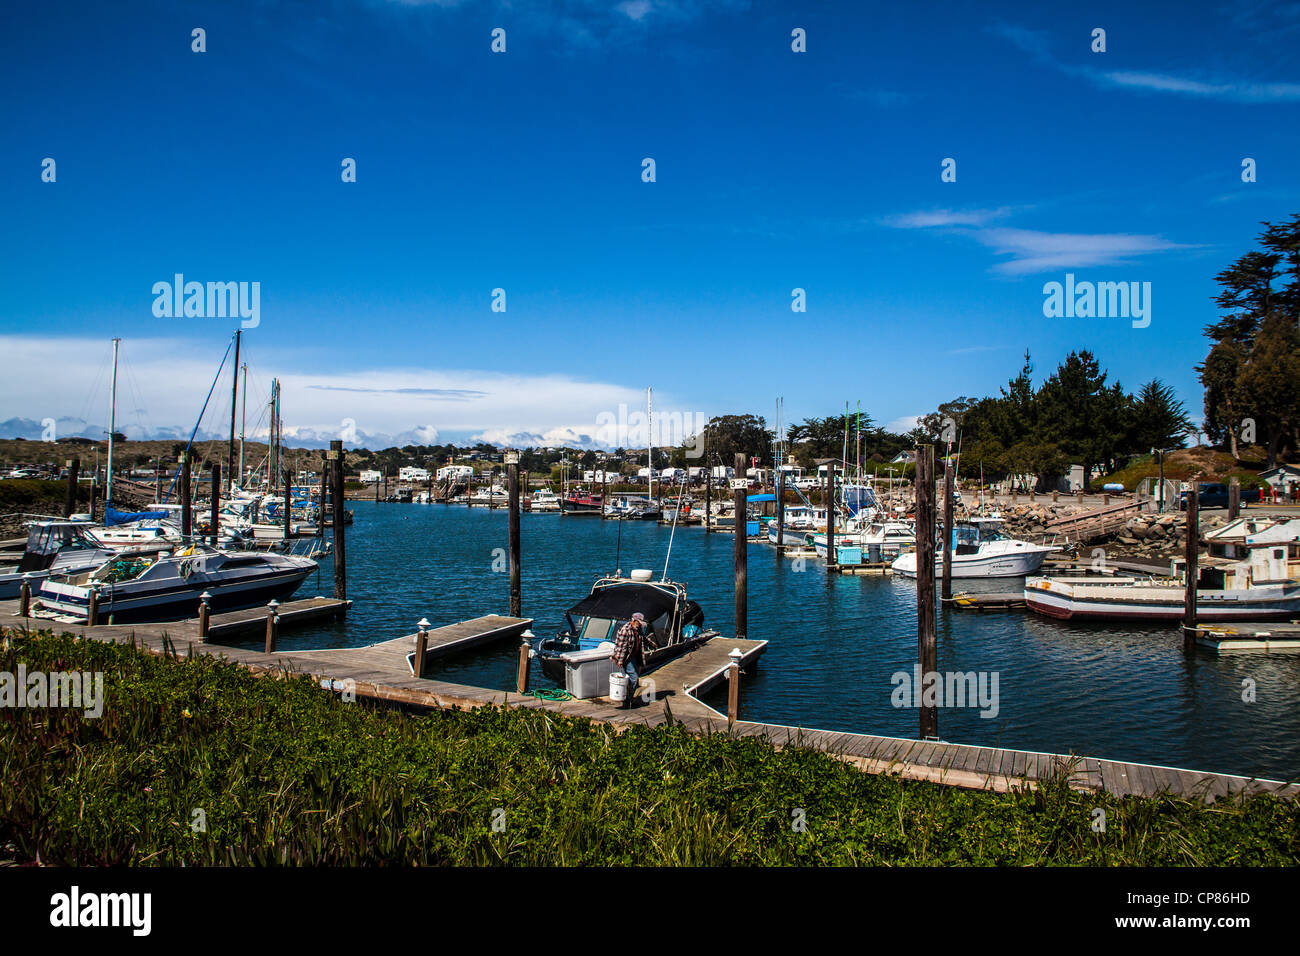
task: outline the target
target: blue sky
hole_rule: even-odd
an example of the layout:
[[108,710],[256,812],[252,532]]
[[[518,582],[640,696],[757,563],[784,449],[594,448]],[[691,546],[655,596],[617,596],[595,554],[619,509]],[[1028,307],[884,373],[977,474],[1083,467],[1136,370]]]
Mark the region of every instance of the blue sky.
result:
[[[877,421],[902,423],[955,396],[995,393],[1031,351],[1041,380],[1072,349],[1090,348],[1127,388],[1159,376],[1200,416],[1194,365],[1204,357],[1215,273],[1251,247],[1260,222],[1300,211],[1300,3],[1119,4],[810,4],[682,0],[234,3],[52,3],[10,11],[0,39],[8,90],[1,102],[0,198],[6,213],[0,345],[10,357],[0,389],[0,418],[104,426],[110,337],[124,338],[118,424],[132,437],[191,428],[235,324],[230,319],[155,316],[153,284],[172,279],[260,282],[260,325],[245,334],[251,427],[272,375],[282,378],[289,433],[324,441],[351,419],[362,442],[425,438],[584,443],[621,403],[640,408],[651,385],[657,408],[690,414],[771,413],[782,395],[788,420],[833,413],[858,399]],[[1151,325],[1138,329],[1126,318],[1043,318],[1044,282],[1077,280],[1151,282]],[[203,430],[222,433],[229,398],[215,399]],[[357,182],[340,181],[343,158],[357,160]],[[941,182],[941,160],[956,159],[957,182]],[[1241,182],[1243,158],[1257,161],[1257,182]],[[807,312],[791,312],[792,289],[806,290]],[[1095,27],[1106,29],[1106,53],[1090,52]],[[807,53],[792,52],[792,29],[806,30]],[[206,30],[206,53],[191,52],[194,27]],[[489,49],[495,27],[506,30],[506,53]],[[56,182],[41,182],[43,158],[56,160]],[[506,290],[506,312],[490,311],[494,288]],[[656,182],[642,182],[643,158],[656,160]]]

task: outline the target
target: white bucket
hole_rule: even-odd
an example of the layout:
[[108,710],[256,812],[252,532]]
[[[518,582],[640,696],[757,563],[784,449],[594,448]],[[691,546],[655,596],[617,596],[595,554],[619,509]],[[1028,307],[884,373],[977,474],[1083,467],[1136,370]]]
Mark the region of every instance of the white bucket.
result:
[[626,674],[620,671],[610,672],[609,679],[609,696],[612,701],[619,702],[623,702],[627,700],[628,678]]

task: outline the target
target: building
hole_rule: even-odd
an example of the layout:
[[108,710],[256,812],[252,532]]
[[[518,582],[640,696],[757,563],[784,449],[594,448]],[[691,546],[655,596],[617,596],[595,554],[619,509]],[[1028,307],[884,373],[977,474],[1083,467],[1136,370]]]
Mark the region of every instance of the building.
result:
[[457,465],[451,464],[438,468],[435,474],[438,481],[459,481],[472,479],[474,475],[474,469],[468,465]]
[[362,470],[360,473],[360,481],[365,484],[371,484],[377,482],[381,479],[381,474],[379,470]]
[[399,481],[428,481],[430,476],[427,468],[412,466],[404,466],[399,469]]

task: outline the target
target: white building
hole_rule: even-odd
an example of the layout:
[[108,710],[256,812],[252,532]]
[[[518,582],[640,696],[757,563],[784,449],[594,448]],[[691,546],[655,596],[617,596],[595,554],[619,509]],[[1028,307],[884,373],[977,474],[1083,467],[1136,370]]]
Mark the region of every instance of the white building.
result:
[[427,468],[412,466],[402,466],[399,471],[399,480],[404,481],[427,481],[430,476]]
[[456,465],[452,464],[438,468],[435,474],[438,481],[443,481],[450,480],[455,481],[471,479],[474,474],[474,469],[468,465]]
[[360,473],[360,481],[365,484],[369,484],[374,483],[380,480],[381,474],[379,470],[362,470]]

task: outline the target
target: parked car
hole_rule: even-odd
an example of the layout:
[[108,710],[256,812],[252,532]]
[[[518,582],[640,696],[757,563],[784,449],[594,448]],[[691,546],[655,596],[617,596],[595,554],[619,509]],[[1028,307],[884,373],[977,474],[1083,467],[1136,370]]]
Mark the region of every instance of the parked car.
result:
[[[1226,483],[1198,482],[1198,508],[1227,507],[1229,503],[1229,487]],[[1241,488],[1240,493],[1240,501],[1243,506],[1249,502],[1256,503],[1261,502],[1261,494],[1259,489],[1251,489]],[[1184,491],[1179,494],[1178,506],[1180,511],[1187,510],[1189,492]]]

